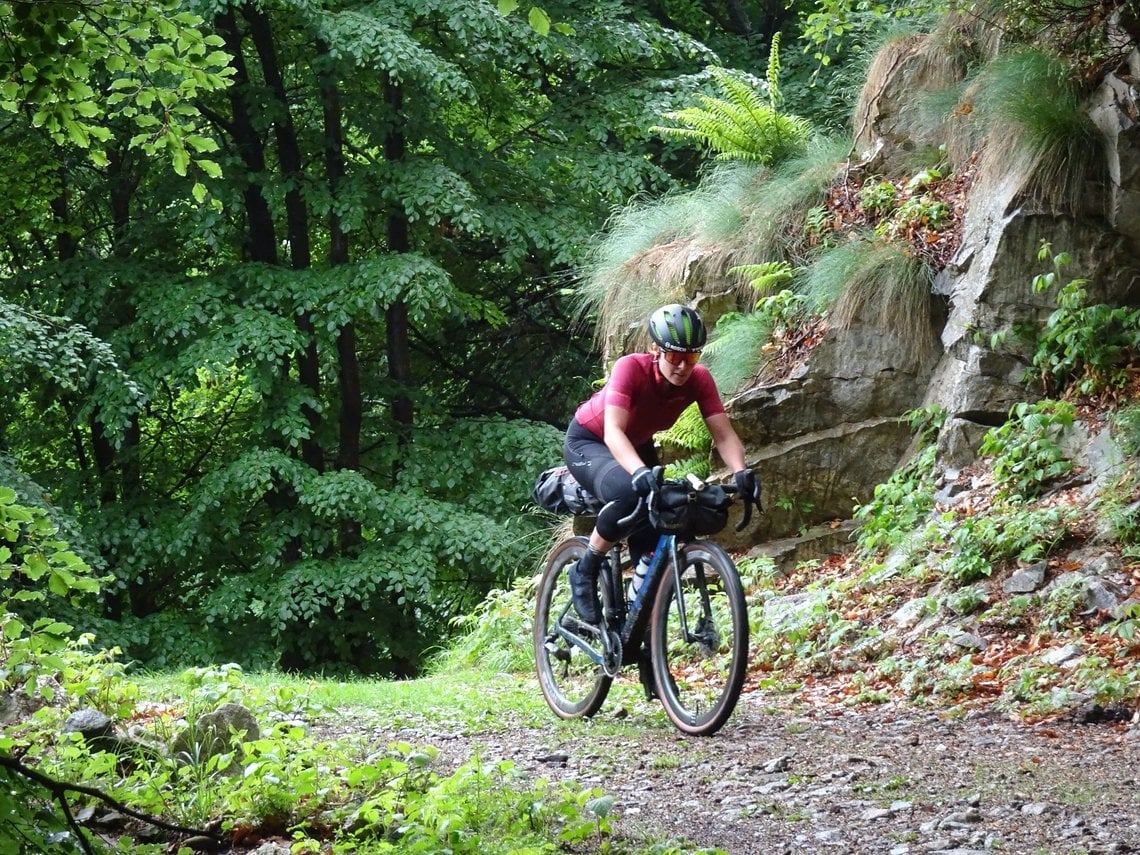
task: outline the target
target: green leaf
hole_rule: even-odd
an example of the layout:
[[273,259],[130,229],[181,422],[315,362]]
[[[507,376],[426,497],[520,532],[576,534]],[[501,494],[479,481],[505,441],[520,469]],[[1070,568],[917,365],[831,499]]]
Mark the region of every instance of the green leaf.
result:
[[67,578],[60,572],[54,571],[49,575],[48,586],[50,591],[54,594],[61,597],[66,596],[71,588]]
[[533,29],[542,36],[548,36],[550,30],[551,24],[550,18],[544,10],[537,6],[532,6],[528,15],[528,21]]
[[592,799],[586,804],[586,808],[597,817],[601,819],[606,817],[611,812],[616,800],[614,796],[610,795],[606,795]]
[[499,13],[505,16],[510,14],[519,8],[518,0],[498,0],[498,9]]
[[50,569],[48,563],[41,554],[33,554],[26,557],[23,572],[30,580],[38,580],[44,576]]

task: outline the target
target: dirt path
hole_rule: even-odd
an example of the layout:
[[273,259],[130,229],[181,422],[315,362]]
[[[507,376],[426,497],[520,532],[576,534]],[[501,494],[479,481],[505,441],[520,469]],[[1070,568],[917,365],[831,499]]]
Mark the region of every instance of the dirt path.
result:
[[732,721],[715,738],[695,739],[680,736],[651,705],[610,703],[592,722],[530,726],[496,717],[499,726],[487,733],[456,732],[432,725],[363,723],[376,739],[409,740],[438,747],[444,763],[460,764],[478,753],[486,760],[507,759],[532,775],[600,787],[617,798],[618,834],[676,837],[738,855],[785,853],[1006,853],[1116,853],[1140,851],[1140,726],[1106,721],[1085,724],[1069,721],[1029,726],[985,711],[960,718],[888,706],[806,712],[780,707],[779,702],[755,692],[743,698]]

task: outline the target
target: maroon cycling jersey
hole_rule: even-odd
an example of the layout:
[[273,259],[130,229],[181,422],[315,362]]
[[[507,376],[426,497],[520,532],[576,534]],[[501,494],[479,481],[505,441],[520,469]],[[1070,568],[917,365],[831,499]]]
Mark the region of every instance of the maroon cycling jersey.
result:
[[695,401],[704,419],[725,412],[712,376],[704,365],[697,364],[683,386],[676,386],[668,382],[660,372],[655,354],[637,352],[618,359],[604,387],[579,406],[574,419],[585,428],[604,440],[604,411],[607,406],[616,406],[630,413],[626,433],[632,445],[638,447],[650,441],[655,433],[670,428],[685,409]]

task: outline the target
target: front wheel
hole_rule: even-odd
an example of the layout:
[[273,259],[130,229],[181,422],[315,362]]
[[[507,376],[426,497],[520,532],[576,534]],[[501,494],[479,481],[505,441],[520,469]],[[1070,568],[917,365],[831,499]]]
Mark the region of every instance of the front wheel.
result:
[[549,560],[538,587],[533,638],[537,674],[541,690],[549,706],[560,718],[567,719],[592,716],[602,707],[612,683],[612,676],[607,676],[602,665],[604,658],[601,642],[595,631],[578,621],[571,602],[569,571],[585,551],[588,541],[583,537],[572,537],[556,547]]
[[749,642],[748,616],[743,588],[733,562],[721,548],[705,541],[685,545],[679,552],[681,563],[679,587],[672,567],[667,568],[653,607],[650,625],[650,642],[657,692],[669,718],[678,729],[689,735],[708,736],[719,730],[732,714],[742,689],[746,671]]

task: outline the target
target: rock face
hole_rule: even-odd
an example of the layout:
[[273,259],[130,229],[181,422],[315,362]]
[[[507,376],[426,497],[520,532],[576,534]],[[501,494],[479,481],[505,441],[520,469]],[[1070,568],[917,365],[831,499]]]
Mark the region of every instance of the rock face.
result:
[[[948,416],[937,442],[941,468],[960,468],[972,462],[986,430],[1005,421],[1013,404],[1040,399],[1043,391],[1023,379],[1032,359],[1032,346],[1016,334],[1017,326],[1042,324],[1056,306],[1055,292],[1036,293],[1032,277],[1049,270],[1037,257],[1042,240],[1074,257],[1064,276],[1088,278],[1089,302],[1134,306],[1140,293],[1140,128],[1135,91],[1117,74],[1109,74],[1090,101],[1089,115],[1101,133],[1107,174],[1092,175],[1072,209],[1059,213],[1025,190],[1024,178],[990,169],[968,194],[961,244],[934,288],[946,315],[931,312],[937,343],[916,360],[903,358],[904,345],[892,330],[856,320],[847,330],[832,329],[793,375],[775,384],[749,390],[728,403],[729,413],[764,484],[766,513],[759,528],[742,536],[729,529],[720,538],[731,546],[775,540],[830,520],[850,518],[855,504],[866,502],[912,450],[912,429],[898,418],[917,407],[942,407]],[[889,174],[893,159],[938,140],[909,106],[922,86],[944,86],[957,69],[932,66],[921,41],[910,38],[884,52],[881,73],[869,75],[863,106],[856,119],[857,147],[865,153],[859,167],[869,174]],[[1134,51],[1119,75],[1140,77],[1140,55]]]
[[899,357],[902,349],[892,335],[857,326],[846,332],[831,331],[813,352],[797,376],[776,385],[752,389],[729,403],[729,411],[749,453],[749,462],[762,476],[767,507],[759,532],[766,539],[787,537],[804,525],[851,516],[853,497],[865,502],[875,485],[887,479],[898,465],[911,440],[911,430],[897,419],[903,413],[921,405],[934,354],[917,366],[908,366]]

